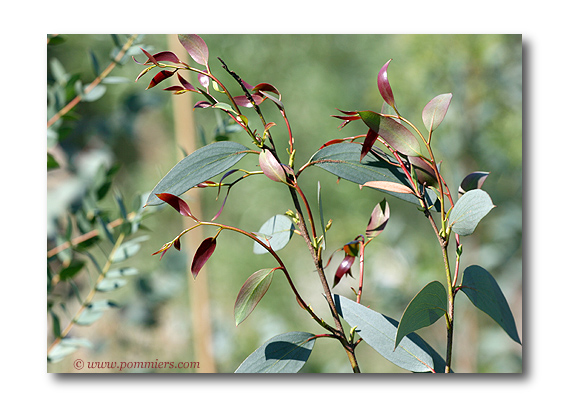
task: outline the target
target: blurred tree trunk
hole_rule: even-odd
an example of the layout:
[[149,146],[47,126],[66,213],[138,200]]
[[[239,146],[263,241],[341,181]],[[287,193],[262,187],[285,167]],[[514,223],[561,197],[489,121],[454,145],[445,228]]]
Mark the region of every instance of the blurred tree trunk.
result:
[[[215,364],[212,352],[212,338],[208,281],[208,273],[203,269],[195,281],[192,275],[190,267],[193,254],[204,238],[199,228],[184,236],[182,243],[185,247],[184,251],[189,254],[189,261],[187,265],[187,271],[189,286],[190,309],[192,317],[192,340],[194,348],[195,361],[199,362],[200,368],[195,371],[199,373],[215,373]],[[172,97],[174,120],[174,127],[177,144],[188,154],[196,150],[195,140],[196,138],[191,93]],[[189,63],[187,51],[183,48],[175,34],[168,34],[168,41],[169,49],[173,52],[183,61]],[[197,218],[201,220],[201,208],[198,190],[192,189],[186,195],[189,199],[192,212]],[[188,217],[183,217],[184,229],[196,223]]]

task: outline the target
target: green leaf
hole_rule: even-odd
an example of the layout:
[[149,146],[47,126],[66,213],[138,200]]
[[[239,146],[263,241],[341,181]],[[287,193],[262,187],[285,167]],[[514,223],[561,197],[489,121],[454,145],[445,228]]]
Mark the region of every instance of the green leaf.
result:
[[496,321],[515,342],[521,344],[513,316],[506,299],[496,281],[488,271],[478,265],[473,265],[466,268],[464,272],[462,284],[460,288],[467,296],[476,307],[487,314]]
[[81,314],[75,322],[77,325],[86,326],[91,325],[103,316],[103,312],[113,307],[117,307],[117,305],[111,301],[107,300],[100,300],[87,305]]
[[474,189],[464,194],[457,202],[451,211],[449,218],[449,224],[452,230],[459,235],[463,236],[472,234],[480,221],[484,217],[495,207],[489,195],[484,191],[480,189]]
[[91,347],[91,344],[88,340],[79,338],[64,338],[47,354],[48,362],[54,363],[61,360],[67,356],[73,353],[81,347]]
[[128,242],[124,243],[116,250],[111,259],[112,262],[115,263],[121,262],[133,256],[139,251],[141,247],[140,243],[141,243],[149,239],[149,236],[142,236],[129,240]]
[[237,369],[234,373],[297,373],[304,365],[308,359],[312,351],[315,342],[313,334],[305,332],[290,332],[275,336],[269,340],[247,357]]
[[59,276],[62,281],[71,279],[72,278],[78,273],[81,271],[85,264],[85,262],[77,260],[74,259],[67,267],[60,271]]
[[447,309],[447,302],[446,291],[441,283],[437,281],[433,281],[425,286],[412,300],[405,309],[399,324],[395,342],[396,347],[405,336],[421,328],[426,327],[434,323],[446,313]]
[[483,184],[488,176],[490,172],[484,172],[478,171],[469,174],[463,179],[458,190],[458,194],[460,197],[468,191],[475,189],[481,189]]
[[160,205],[164,202],[157,198],[155,194],[162,193],[168,193],[179,196],[200,183],[206,181],[228,169],[238,162],[249,150],[242,145],[234,142],[225,141],[210,144],[195,151],[191,154],[183,159],[171,169],[153,189],[145,205],[146,206]]
[[[275,215],[264,223],[257,233],[258,233],[263,241],[265,239],[267,244],[275,251],[283,249],[288,243],[293,235],[295,227],[290,218],[284,215]],[[254,241],[253,254],[262,254],[267,253],[266,249],[258,243]]]
[[[361,145],[354,143],[340,143],[330,145],[323,148],[313,155],[310,161],[310,165],[314,165],[323,169],[343,179],[362,185],[370,181],[385,181],[401,184],[411,188],[409,183],[396,161],[378,150],[373,150],[360,161]],[[419,205],[418,200],[414,195],[389,191],[383,191],[389,194],[405,201]],[[426,199],[431,206],[437,201],[435,192],[428,190]]]
[[47,155],[47,170],[51,170],[59,168],[60,166],[59,164],[53,155],[48,152]]
[[50,313],[52,317],[52,326],[54,337],[57,338],[61,336],[61,329],[60,320],[56,313],[52,310],[50,308]]
[[238,325],[246,319],[266,293],[272,281],[274,268],[270,269],[262,269],[255,272],[249,277],[239,291],[234,307],[234,314],[236,326]]
[[411,132],[404,126],[402,124],[391,118],[381,116],[378,113],[370,111],[360,111],[358,113],[369,129],[376,133],[394,149],[408,156],[419,156],[421,151],[420,144]]
[[394,339],[397,333],[398,322],[364,306],[339,295],[334,295],[335,307],[344,320],[350,325],[356,328],[356,332],[375,350],[389,361],[402,368],[415,372],[426,372],[430,371],[443,372],[445,364],[440,356],[415,333],[410,334],[404,338],[396,348]]
[[444,118],[446,114],[450,104],[452,97],[451,92],[446,94],[442,94],[435,97],[425,106],[422,112],[422,119],[425,126],[428,131],[432,132],[440,125]]
[[103,84],[99,84],[88,93],[85,93],[87,86],[84,87],[82,100],[86,102],[93,102],[101,98],[106,92],[106,88]]

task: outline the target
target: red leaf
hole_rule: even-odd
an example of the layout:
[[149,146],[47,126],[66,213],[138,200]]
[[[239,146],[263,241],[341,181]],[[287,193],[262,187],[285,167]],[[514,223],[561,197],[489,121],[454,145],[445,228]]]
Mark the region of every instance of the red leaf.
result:
[[212,104],[206,101],[199,101],[194,105],[193,109],[200,108],[207,108],[212,106]]
[[377,81],[379,90],[382,97],[386,103],[396,110],[394,98],[392,90],[388,80],[387,71],[388,66],[392,59],[390,59],[381,69],[379,72]]
[[274,181],[287,183],[287,179],[286,172],[283,165],[280,164],[274,156],[269,150],[263,150],[259,156],[259,164],[264,174],[269,178]]
[[374,130],[369,129],[368,131],[362,147],[360,159],[362,162],[362,160],[368,153],[372,148],[379,135],[378,133],[373,131]]
[[172,76],[174,73],[173,71],[163,70],[162,71],[155,75],[146,89],[147,90],[159,84],[159,83]]
[[203,39],[199,36],[194,34],[179,34],[178,37],[180,42],[188,52],[192,59],[198,63],[207,67],[208,63],[209,53],[208,48],[206,44]]
[[[253,107],[253,105],[250,101],[248,97],[245,95],[242,95],[234,97],[234,100],[237,105],[242,106],[249,108]],[[264,98],[257,94],[253,94],[251,95],[256,105],[258,105],[262,103],[264,99]]]
[[390,215],[390,211],[389,206],[385,198],[384,200],[375,206],[373,210],[368,224],[366,230],[366,238],[371,239],[375,237],[383,231],[389,219]]
[[197,221],[197,219],[193,216],[187,203],[183,200],[177,196],[169,193],[161,193],[156,195],[157,197],[167,203],[180,213],[181,215],[190,217]]
[[194,256],[191,267],[191,271],[194,278],[195,279],[200,271],[211,256],[215,250],[216,244],[216,238],[210,237],[204,240],[198,248]]
[[321,149],[327,146],[334,144],[338,144],[344,142],[344,140],[342,139],[332,139],[334,140],[330,140],[322,145],[319,149]]
[[180,94],[188,92],[188,90],[187,90],[181,86],[177,85],[173,86],[171,86],[163,89],[163,90],[168,91],[173,91],[175,95],[176,94]]
[[281,97],[281,95],[279,91],[272,85],[268,83],[261,83],[252,88],[252,92],[257,92],[261,91],[266,92],[271,92],[279,96],[279,100]]
[[176,63],[181,63],[180,59],[172,52],[170,51],[164,51],[154,54],[153,56],[155,61],[166,61]]
[[140,48],[147,57],[148,58],[145,64],[149,62],[151,62],[156,65],[158,65],[158,63],[156,59],[155,59],[153,55],[152,55],[142,48]]
[[178,238],[174,240],[173,244],[176,250],[180,251],[180,239]]
[[341,278],[345,276],[347,274],[351,276],[352,278],[351,270],[351,266],[352,266],[354,262],[356,257],[347,254],[339,266],[335,274],[333,285],[333,288],[337,285]]
[[178,73],[177,74],[178,78],[182,86],[186,89],[190,91],[197,91],[189,82]]

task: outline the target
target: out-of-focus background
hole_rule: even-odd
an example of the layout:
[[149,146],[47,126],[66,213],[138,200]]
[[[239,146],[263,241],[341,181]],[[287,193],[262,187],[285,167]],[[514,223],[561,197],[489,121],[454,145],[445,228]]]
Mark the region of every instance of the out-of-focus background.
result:
[[[381,110],[382,102],[376,83],[377,71],[391,58],[388,74],[399,112],[422,128],[421,110],[437,94],[452,92],[453,98],[447,116],[434,135],[435,152],[451,191],[455,191],[463,177],[474,170],[491,172],[484,186],[496,206],[479,225],[474,235],[463,238],[462,269],[474,263],[484,267],[497,279],[511,307],[523,342],[522,295],[522,53],[520,35],[202,35],[210,50],[211,70],[237,95],[239,89],[215,58],[219,57],[248,83],[269,82],[280,90],[295,139],[297,169],[327,140],[365,133],[361,123],[338,130],[339,120],[330,117],[340,110]],[[94,325],[72,328],[72,336],[89,339],[91,345],[56,363],[48,363],[49,372],[76,372],[73,361],[198,361],[201,369],[175,370],[197,372],[233,372],[250,353],[274,335],[289,331],[324,332],[299,308],[283,276],[276,275],[269,290],[252,314],[236,328],[232,308],[241,285],[254,271],[275,265],[270,255],[252,255],[252,243],[243,236],[224,232],[219,236],[217,250],[194,282],[187,269],[199,241],[217,230],[204,228],[184,237],[181,253],[171,250],[161,259],[150,255],[184,229],[182,216],[167,207],[145,218],[138,234],[150,237],[126,264],[138,270],[121,289],[95,296],[114,300],[120,307],[108,310]],[[175,83],[173,79],[145,91],[154,72],[133,82],[143,67],[130,60],[114,69],[110,76],[126,78],[108,82],[105,93],[96,101],[79,103],[56,136],[48,133],[48,146],[62,167],[48,171],[47,212],[48,248],[57,245],[57,236],[65,234],[68,210],[79,202],[89,184],[100,175],[98,169],[121,165],[110,190],[130,202],[151,189],[190,149],[224,138],[249,146],[246,133],[221,131],[224,116],[211,109],[192,110],[197,94],[173,95],[160,89]],[[427,283],[435,279],[445,281],[438,242],[424,216],[414,206],[388,197],[392,215],[385,231],[367,247],[364,304],[398,320],[409,301]],[[456,372],[522,372],[522,350],[486,315],[475,309],[464,295],[458,293],[453,366]],[[326,257],[365,230],[372,208],[386,195],[336,178],[319,168],[309,168],[299,180],[311,204],[316,205],[317,180],[321,183],[325,218],[334,220],[327,237]],[[88,85],[109,62],[109,55],[116,46],[111,35],[63,35],[47,46],[48,88],[63,70]],[[262,177],[252,177],[234,186],[219,221],[255,232],[269,217],[292,208],[287,189]],[[302,296],[322,316],[329,315],[319,282],[302,239],[294,239],[280,252]],[[336,341],[319,340],[302,372],[350,372],[350,366]],[[356,352],[364,372],[402,372],[363,343]],[[214,189],[182,196],[208,220],[220,209]],[[176,35],[146,35],[136,40],[152,54],[177,46]],[[283,152],[287,144],[286,128],[277,109],[267,101],[262,106],[267,119],[278,124],[271,130]],[[441,320],[431,327],[418,331],[442,356],[445,352],[445,321]],[[77,276],[77,290],[87,292],[96,272],[90,265]],[[73,314],[78,306],[73,289],[60,282],[68,313]],[[332,291],[350,298],[358,280],[346,278]],[[246,156],[238,167],[256,170],[256,159]],[[93,247],[95,257],[110,248],[104,240]],[[327,271],[330,280],[342,256],[336,255]],[[51,318],[47,335],[48,347],[53,341]],[[185,76],[196,85],[196,76]],[[145,61],[141,52],[134,58]]]

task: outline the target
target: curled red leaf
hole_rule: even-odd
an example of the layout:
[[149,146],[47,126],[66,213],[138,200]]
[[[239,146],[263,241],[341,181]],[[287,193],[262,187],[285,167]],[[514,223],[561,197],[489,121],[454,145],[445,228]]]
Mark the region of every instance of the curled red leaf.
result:
[[216,244],[216,238],[210,237],[204,240],[198,248],[194,256],[191,267],[191,271],[194,278],[195,279],[200,271],[211,256],[215,250]]
[[159,84],[159,83],[172,76],[174,73],[173,71],[163,70],[157,74],[155,75],[146,89],[147,90]]
[[351,268],[356,258],[357,257],[347,254],[342,261],[337,269],[337,270],[334,277],[333,288],[340,282],[341,278],[345,276],[347,274],[351,276],[352,278],[351,269]]
[[[153,55],[155,61],[166,61],[176,63],[181,63],[180,59],[173,52],[169,51],[163,51]],[[147,61],[148,62],[151,60]]]
[[388,80],[387,70],[388,66],[392,59],[390,59],[381,69],[379,72],[377,81],[379,90],[381,95],[385,102],[393,108],[397,113],[397,110],[395,106],[395,102],[392,90]]
[[371,129],[369,129],[366,136],[362,147],[360,159],[362,162],[362,159],[369,153],[372,148],[372,147],[379,136],[379,134]]
[[195,87],[192,85],[184,78],[178,73],[177,72],[177,76],[179,80],[179,81],[183,87],[187,90],[192,91],[197,91]]
[[192,214],[188,205],[186,202],[177,196],[169,193],[161,193],[156,195],[157,197],[167,203],[180,213],[181,215],[190,217],[197,221],[197,219]]

